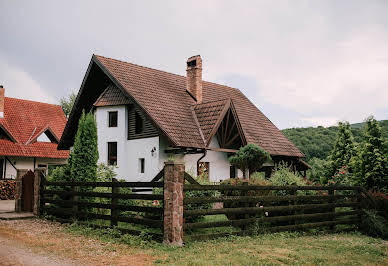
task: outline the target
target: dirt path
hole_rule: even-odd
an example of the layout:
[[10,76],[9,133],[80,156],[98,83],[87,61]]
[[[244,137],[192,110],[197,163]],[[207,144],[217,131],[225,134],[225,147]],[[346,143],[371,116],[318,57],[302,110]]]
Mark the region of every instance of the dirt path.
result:
[[29,248],[27,248],[19,243],[15,241],[0,236],[0,265],[8,265],[6,266],[15,265],[21,265],[36,266],[45,265],[49,266],[54,265],[67,266],[76,265],[80,265],[81,263],[73,260],[65,259],[52,255],[54,254],[35,253]]
[[64,226],[58,223],[51,222],[37,219],[29,220],[5,221],[0,221],[0,265],[149,265],[155,260],[150,255],[146,254],[141,249],[132,249],[127,246],[113,243],[107,243],[82,236],[70,234],[64,231]]

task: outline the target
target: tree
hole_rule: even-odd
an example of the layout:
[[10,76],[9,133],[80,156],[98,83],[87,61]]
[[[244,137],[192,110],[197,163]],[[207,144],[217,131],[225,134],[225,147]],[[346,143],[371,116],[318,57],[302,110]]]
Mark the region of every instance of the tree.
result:
[[338,131],[335,143],[333,148],[330,153],[328,157],[328,164],[326,176],[330,180],[340,168],[344,166],[349,166],[349,163],[352,157],[355,153],[353,136],[348,122],[339,122],[338,127]]
[[352,161],[352,165],[354,169],[355,180],[358,184],[362,185],[368,189],[381,190],[384,192],[388,192],[388,162],[387,153],[380,125],[373,117],[369,117],[366,122],[363,133],[363,141],[359,147],[357,156]]
[[78,129],[75,138],[74,147],[72,152],[71,163],[71,176],[72,180],[90,182],[96,181],[97,177],[97,163],[98,159],[97,136],[97,131],[96,122],[92,113],[85,114],[85,112],[83,112],[79,121]]
[[60,99],[60,104],[62,107],[64,113],[67,118],[69,117],[74,104],[77,96],[76,93],[72,92],[67,98],[64,97]]
[[230,157],[229,160],[230,164],[243,171],[243,177],[246,178],[246,174],[245,173],[248,168],[249,172],[249,176],[254,172],[258,170],[262,167],[263,163],[271,159],[270,154],[258,146],[254,144],[248,144],[245,146],[240,148],[236,155]]

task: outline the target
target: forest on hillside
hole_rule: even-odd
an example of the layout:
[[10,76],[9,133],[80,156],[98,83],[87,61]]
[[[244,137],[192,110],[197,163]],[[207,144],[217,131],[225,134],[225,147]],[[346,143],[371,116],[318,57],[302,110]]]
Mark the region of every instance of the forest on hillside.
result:
[[[338,126],[325,127],[319,126],[318,127],[296,128],[284,129],[282,131],[286,137],[296,145],[305,155],[305,161],[310,162],[312,158],[324,159],[328,156],[334,144],[338,131]],[[362,140],[362,132],[364,123],[358,123],[356,124],[352,124],[350,125],[353,136],[356,143],[360,143]],[[384,139],[388,139],[388,120],[379,121]]]

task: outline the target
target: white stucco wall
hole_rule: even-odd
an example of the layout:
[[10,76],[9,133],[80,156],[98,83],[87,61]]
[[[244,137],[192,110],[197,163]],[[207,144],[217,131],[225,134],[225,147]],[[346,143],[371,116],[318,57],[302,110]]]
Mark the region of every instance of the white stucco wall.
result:
[[[95,114],[97,125],[99,159],[99,163],[108,164],[108,142],[117,142],[117,167],[115,170],[118,179],[124,179],[128,181],[149,181],[160,171],[159,164],[159,137],[155,137],[132,140],[127,139],[128,126],[127,119],[127,113],[126,106],[105,106],[107,107],[96,107]],[[117,127],[108,127],[108,111],[118,111],[118,123]],[[145,158],[145,173],[140,173],[139,159]],[[155,151],[152,156],[151,150],[155,147]]]
[[[207,151],[207,155],[201,159],[201,162],[209,162],[209,180],[212,182],[216,182],[230,178],[230,165],[228,159],[227,153],[223,152]],[[198,175],[197,174],[197,160],[204,154],[192,154],[183,156],[183,162],[185,163],[185,167],[186,171],[194,176]],[[162,169],[164,162],[168,160],[169,155],[163,152],[168,147],[168,143],[166,139],[162,137],[160,139],[160,156],[159,169]],[[220,148],[216,137],[213,137],[209,146],[213,148]],[[242,172],[238,170],[235,176],[242,177]]]
[[[99,163],[108,164],[108,142],[117,142],[117,167],[115,170],[118,179],[124,179],[128,181],[150,181],[164,166],[170,155],[164,152],[168,147],[168,142],[164,136],[130,140],[127,139],[127,113],[126,106],[108,106],[104,107],[96,107],[95,114],[97,125],[98,141],[99,159]],[[208,151],[206,156],[200,161],[205,162],[209,162],[210,168],[210,181],[215,182],[230,178],[230,165],[228,160],[227,153],[222,152]],[[187,172],[196,176],[197,172],[197,161],[203,154],[193,154],[183,156],[183,161]],[[117,127],[108,127],[108,112],[118,111],[118,123]],[[145,173],[140,173],[139,162],[140,157],[145,159]],[[217,138],[213,137],[209,147],[219,148]],[[151,149],[155,149],[154,155],[151,155]],[[242,176],[241,171],[238,171],[238,177]]]
[[[21,169],[34,170],[34,158],[18,157],[8,157],[8,158],[17,169]],[[40,158],[36,158],[35,161],[35,167],[38,167],[39,164],[44,165],[57,165],[66,164],[67,160],[65,159],[60,159]],[[11,164],[8,160],[5,160],[5,178],[10,178],[14,179],[17,175],[17,171]]]

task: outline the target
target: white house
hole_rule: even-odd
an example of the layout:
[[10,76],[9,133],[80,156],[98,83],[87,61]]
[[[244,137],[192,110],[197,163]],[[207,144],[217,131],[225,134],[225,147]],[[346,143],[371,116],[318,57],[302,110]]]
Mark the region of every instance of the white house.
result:
[[27,100],[5,97],[5,89],[0,85],[0,178],[14,179],[29,170],[33,170],[38,167],[47,169],[50,164],[54,165],[65,164],[69,154],[69,150],[57,150],[57,146],[67,120],[62,110],[61,106]]
[[[196,176],[200,171],[208,172],[210,181],[217,181],[243,175],[230,166],[227,158],[248,143],[255,143],[270,153],[274,161],[286,160],[293,164],[296,170],[306,170],[301,160],[303,154],[237,89],[213,83],[202,81],[202,60],[200,56],[190,57],[187,61],[187,77],[181,76],[133,64],[99,56],[93,55],[69,119],[59,144],[59,149],[69,149],[73,144],[78,123],[82,110],[93,111],[97,122],[99,162],[117,166],[116,171],[119,178],[131,181],[150,181],[163,167],[165,161],[172,157],[185,163],[186,171]],[[263,171],[269,171],[270,167],[264,167]]]

